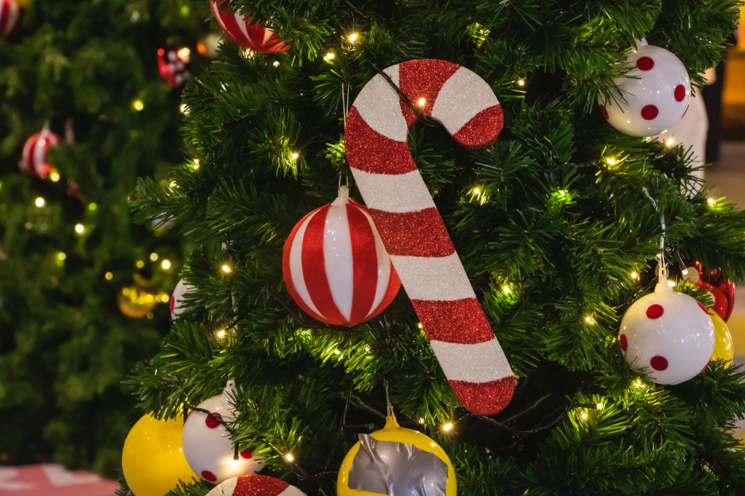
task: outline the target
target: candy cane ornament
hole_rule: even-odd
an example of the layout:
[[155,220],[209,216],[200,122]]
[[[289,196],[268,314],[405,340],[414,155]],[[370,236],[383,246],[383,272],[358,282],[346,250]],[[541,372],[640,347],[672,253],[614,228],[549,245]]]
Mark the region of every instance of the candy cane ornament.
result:
[[477,299],[442,219],[409,150],[407,142],[408,132],[418,117],[401,98],[392,83],[427,116],[439,120],[458,142],[470,148],[487,146],[495,141],[503,126],[503,114],[497,98],[487,83],[473,72],[456,64],[440,60],[426,59],[405,62],[383,70],[391,81],[378,74],[362,89],[349,113],[345,140],[346,154],[357,184],[439,362],[454,392],[464,406],[474,414],[489,415],[502,411],[509,403],[514,392],[515,380],[508,362]]

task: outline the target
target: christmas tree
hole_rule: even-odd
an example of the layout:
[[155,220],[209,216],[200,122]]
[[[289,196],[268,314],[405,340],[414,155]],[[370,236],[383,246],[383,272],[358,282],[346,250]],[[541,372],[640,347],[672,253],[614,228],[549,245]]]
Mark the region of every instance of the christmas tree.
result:
[[[168,295],[177,281],[177,273],[183,257],[182,239],[150,226],[134,226],[127,201],[138,175],[152,175],[182,160],[178,129],[181,119],[179,91],[160,80],[157,51],[171,43],[197,51],[197,34],[208,31],[186,0],[93,2],[39,0],[25,4],[8,37],[0,42],[0,164],[0,254],[0,413],[10,420],[0,425],[0,453],[5,464],[52,460],[74,467],[89,467],[114,475],[120,466],[120,447],[136,414],[133,400],[122,383],[135,363],[155,353],[168,325]],[[20,12],[14,0],[0,2],[0,18],[4,34],[11,30],[8,15]]]
[[[737,494],[745,493],[745,451],[732,433],[734,419],[745,416],[743,373],[712,352],[714,328],[699,303],[711,308],[716,302],[684,277],[696,261],[730,282],[745,278],[745,215],[723,199],[714,199],[694,173],[687,147],[653,137],[679,120],[704,71],[721,61],[739,12],[736,0],[532,1],[234,1],[212,4],[213,15],[227,35],[209,69],[188,83],[183,100],[189,112],[183,127],[190,161],[171,170],[172,186],[157,179],[141,179],[131,200],[140,223],[172,216],[173,229],[200,239],[181,272],[189,288],[178,302],[180,313],[157,356],[137,368],[130,381],[142,412],[183,424],[185,457],[198,480],[170,481],[171,496],[205,496],[225,474],[207,467],[219,457],[260,460],[266,474],[283,479],[308,494],[454,494],[454,478],[460,495]],[[683,353],[664,348],[647,357],[639,336],[658,323],[679,346],[685,328],[696,327]],[[395,415],[399,425],[427,435],[432,447],[373,434]],[[129,471],[125,447],[123,494],[154,495],[133,486],[164,469]],[[204,425],[229,434],[227,454],[219,439],[186,446]],[[640,104],[643,94],[622,90],[629,83],[663,88]],[[387,464],[380,451],[408,445],[410,454]],[[664,302],[629,310],[642,297]],[[222,411],[212,406],[229,380]],[[279,494],[231,491],[235,481],[220,494]],[[143,455],[159,443],[141,445]]]

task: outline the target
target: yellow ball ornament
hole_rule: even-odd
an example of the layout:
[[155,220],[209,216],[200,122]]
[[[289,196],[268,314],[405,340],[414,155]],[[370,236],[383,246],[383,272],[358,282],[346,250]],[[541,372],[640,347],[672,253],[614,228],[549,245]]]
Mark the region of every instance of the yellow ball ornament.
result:
[[17,3],[22,7],[27,7],[34,1],[32,0],[17,0]]
[[445,451],[429,437],[418,431],[400,427],[393,416],[388,416],[385,427],[369,435],[360,435],[360,442],[356,443],[345,457],[340,470],[337,483],[337,496],[377,496],[393,494],[417,494],[423,496],[443,494],[447,496],[456,496],[457,488],[455,471]]
[[122,457],[122,466],[125,479],[134,496],[163,496],[176,487],[180,481],[188,482],[199,477],[189,467],[182,449],[183,420],[160,421],[148,414],[141,418],[130,431],[125,442]]
[[711,360],[717,360],[722,359],[726,361],[728,366],[731,365],[734,354],[734,349],[731,334],[724,320],[714,311],[709,311],[710,317],[714,325],[715,333],[715,345]]

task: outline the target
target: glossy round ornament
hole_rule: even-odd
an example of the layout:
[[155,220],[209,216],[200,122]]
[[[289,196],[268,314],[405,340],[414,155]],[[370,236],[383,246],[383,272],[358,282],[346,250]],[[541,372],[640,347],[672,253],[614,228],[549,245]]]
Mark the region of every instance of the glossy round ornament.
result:
[[[183,431],[183,444],[184,454],[190,467],[203,479],[212,483],[219,484],[227,480],[243,475],[255,474],[264,467],[262,460],[253,456],[252,450],[244,450],[238,453],[239,458],[235,459],[235,447],[223,422],[231,423],[235,420],[237,413],[232,405],[235,395],[235,385],[233,381],[229,381],[226,388],[221,395],[215,396],[199,404],[196,409],[188,416]],[[198,410],[204,410],[212,413],[208,414]]]
[[177,284],[169,301],[169,307],[172,320],[176,320],[186,309],[184,302],[184,298],[185,294],[192,291],[194,287],[188,284],[182,279]]
[[118,295],[117,301],[120,311],[128,317],[137,319],[146,317],[157,305],[157,293],[150,283],[139,275],[134,275],[134,284],[123,288]]
[[625,358],[630,367],[646,374],[654,382],[660,384],[676,384],[687,381],[700,373],[707,365],[714,349],[715,334],[713,324],[705,307],[695,299],[687,295],[673,291],[663,273],[653,293],[647,295],[634,302],[622,319],[619,342]]
[[240,12],[234,13],[231,9],[230,0],[210,0],[212,14],[225,34],[235,43],[250,50],[267,53],[278,53],[287,51],[291,48],[282,42],[278,36],[270,29],[263,26],[261,21],[255,21],[248,13]]
[[46,179],[53,168],[47,161],[47,152],[50,147],[57,146],[61,140],[60,136],[50,131],[46,126],[42,131],[29,138],[25,144],[22,153],[22,159],[20,165],[21,169],[34,177]]
[[715,312],[710,309],[709,314],[713,324],[715,333],[715,344],[713,353],[711,357],[711,361],[718,360],[725,360],[728,366],[731,365],[734,355],[734,348],[731,334],[725,321]]
[[122,455],[122,466],[125,479],[134,496],[163,496],[178,486],[179,482],[190,482],[198,477],[190,468],[184,456],[182,448],[183,419],[179,419],[164,421],[156,419],[149,414],[141,418],[131,430],[126,439]]
[[680,121],[688,107],[691,89],[690,80],[684,65],[674,54],[663,48],[646,44],[643,40],[636,49],[630,49],[623,67],[629,71],[613,81],[621,92],[622,97],[608,98],[601,94],[598,100],[601,114],[614,128],[628,135],[644,137],[658,135]]
[[304,493],[295,487],[281,480],[272,477],[260,475],[251,475],[231,479],[224,482],[210,492],[207,496],[305,496]]
[[315,210],[303,218],[294,228],[284,246],[283,259],[283,270],[284,280],[293,299],[307,314],[318,320],[332,325],[351,326],[364,322],[378,315],[391,303],[400,289],[401,283],[367,208],[350,199],[348,189],[342,186],[339,196],[333,203]]
[[388,416],[385,427],[369,435],[360,435],[360,442],[356,443],[348,453],[342,464],[337,481],[337,496],[378,496],[382,495],[457,496],[456,474],[448,456],[440,446],[423,433],[399,426],[394,416]]

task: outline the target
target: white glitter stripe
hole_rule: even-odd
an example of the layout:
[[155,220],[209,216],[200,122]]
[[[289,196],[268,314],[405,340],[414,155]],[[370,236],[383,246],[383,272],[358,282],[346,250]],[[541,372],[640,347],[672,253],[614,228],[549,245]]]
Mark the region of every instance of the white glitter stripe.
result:
[[420,211],[429,208],[435,207],[433,199],[418,170],[399,175],[392,175],[371,173],[355,169],[351,169],[359,188],[363,192],[367,207],[393,213],[403,213]]
[[346,204],[338,205],[334,204],[327,211],[326,221],[323,228],[323,245],[322,249],[326,274],[333,301],[339,311],[348,322],[351,318],[354,290],[353,249]]
[[6,26],[5,33],[3,34],[7,35],[11,33],[15,27],[18,21],[20,14],[20,7],[14,2],[9,4],[8,20]]
[[499,102],[493,91],[486,81],[469,69],[461,67],[446,81],[438,95],[432,110],[432,117],[440,121],[451,134],[455,134],[479,113],[488,108],[499,105]]
[[499,380],[512,375],[512,371],[497,339],[475,344],[461,344],[432,340],[430,344],[446,377],[450,380],[466,381],[472,383],[484,383]]
[[212,0],[214,1],[211,1],[211,7],[213,14],[216,19],[216,20],[223,31],[227,31],[227,30],[226,26],[221,17],[220,9],[218,7],[216,1]]
[[246,40],[253,43],[254,42],[249,35],[247,23],[244,16],[242,12],[235,13],[235,20],[239,28],[243,34]]
[[432,301],[454,301],[469,298],[475,298],[474,292],[457,253],[442,257],[391,256],[395,268],[403,284],[410,299]]
[[[406,142],[408,134],[408,127],[401,108],[399,95],[381,75],[376,75],[371,81],[366,84],[356,99],[353,105],[359,112],[363,120],[376,132],[395,141]],[[399,74],[399,67],[397,65],[384,70],[392,79],[398,86]]]
[[290,270],[292,281],[296,291],[305,304],[318,315],[322,315],[315,306],[310,296],[308,289],[306,285],[302,268],[302,243],[308,225],[310,221],[316,214],[316,212],[308,217],[297,231],[290,250]]

